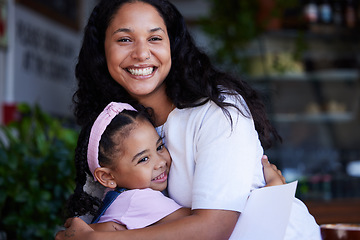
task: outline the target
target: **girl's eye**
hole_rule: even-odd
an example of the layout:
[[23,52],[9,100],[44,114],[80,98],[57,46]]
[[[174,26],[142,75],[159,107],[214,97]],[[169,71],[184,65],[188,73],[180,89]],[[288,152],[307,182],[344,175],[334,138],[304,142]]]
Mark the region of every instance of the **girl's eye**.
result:
[[141,159],[138,161],[138,164],[140,164],[140,163],[148,161],[150,159],[147,157],[145,157]]
[[164,144],[163,143],[157,147],[157,151],[162,151],[160,150],[164,149]]

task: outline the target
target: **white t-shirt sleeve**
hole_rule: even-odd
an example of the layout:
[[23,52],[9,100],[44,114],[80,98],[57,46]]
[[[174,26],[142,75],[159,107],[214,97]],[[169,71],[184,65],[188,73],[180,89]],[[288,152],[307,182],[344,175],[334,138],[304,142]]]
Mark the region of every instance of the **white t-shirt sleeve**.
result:
[[261,160],[262,150],[258,136],[251,118],[245,117],[232,107],[228,108],[232,119],[232,127],[229,119],[219,107],[212,103],[208,109],[194,140],[195,144],[195,169],[193,183],[192,209],[221,209],[238,211],[242,211],[253,184],[255,168],[258,167]]
[[106,211],[99,221],[99,223],[112,221],[124,225],[129,229],[143,228],[157,222],[168,215],[182,207],[171,199],[165,196],[160,192],[148,188],[144,189],[129,190],[124,192],[119,195]]

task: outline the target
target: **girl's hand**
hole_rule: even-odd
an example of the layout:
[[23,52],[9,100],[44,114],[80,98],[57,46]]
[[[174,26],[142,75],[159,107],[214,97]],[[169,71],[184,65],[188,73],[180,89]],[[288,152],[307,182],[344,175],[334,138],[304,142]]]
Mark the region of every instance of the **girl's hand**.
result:
[[111,222],[106,222],[102,223],[90,224],[90,226],[93,230],[98,231],[114,231],[127,230],[127,228],[123,225],[117,224],[119,223]]
[[72,239],[70,240],[83,239],[89,239],[88,236],[94,231],[89,225],[79,218],[68,218],[63,226],[67,228],[66,229],[58,232],[55,237],[55,240],[67,240]]
[[281,185],[286,183],[286,181],[282,174],[280,170],[278,170],[276,166],[268,161],[268,159],[266,155],[263,155],[262,160],[263,170],[266,183],[266,187],[271,186]]

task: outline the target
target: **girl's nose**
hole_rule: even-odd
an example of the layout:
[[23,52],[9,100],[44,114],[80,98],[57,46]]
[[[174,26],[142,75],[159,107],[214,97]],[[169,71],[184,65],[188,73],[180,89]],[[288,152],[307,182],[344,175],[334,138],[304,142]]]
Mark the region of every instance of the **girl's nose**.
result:
[[144,61],[150,59],[151,54],[150,51],[149,46],[148,48],[147,43],[141,42],[137,42],[139,43],[136,43],[133,51],[131,57],[138,60],[139,61]]
[[166,166],[166,162],[163,158],[159,158],[156,164],[155,165],[155,169],[159,169],[165,167]]

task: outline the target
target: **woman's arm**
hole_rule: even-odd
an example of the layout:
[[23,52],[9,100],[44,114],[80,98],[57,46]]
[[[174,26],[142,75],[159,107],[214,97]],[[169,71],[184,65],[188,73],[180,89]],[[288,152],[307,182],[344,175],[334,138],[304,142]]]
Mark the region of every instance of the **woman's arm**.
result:
[[120,239],[124,239],[128,240],[135,239],[145,239],[149,240],[154,239],[169,239],[173,240],[180,239],[216,239],[228,239],[230,236],[236,224],[239,214],[238,212],[223,210],[211,210],[202,209],[198,210],[194,210],[192,215],[166,223],[156,225],[140,229],[111,232],[99,232],[95,231],[88,225],[80,219],[78,218],[69,219],[65,224],[66,230],[58,232],[55,239],[60,240],[69,239],[74,240],[78,239],[97,240],[97,239],[104,240],[109,239],[113,240]]
[[[66,230],[60,231],[56,236],[55,240],[72,239],[85,239],[89,240],[94,239],[99,239],[103,240],[110,239],[154,239],[158,238],[165,239],[193,239],[211,239],[212,237],[215,239],[228,239],[230,235],[236,223],[239,213],[231,211],[211,210],[195,210],[192,216],[188,216],[191,211],[187,208],[182,208],[158,222],[163,224],[142,229],[108,233],[104,232],[95,232],[92,228],[79,218],[68,219],[68,220],[65,224]],[[265,179],[268,186],[280,185],[285,183],[285,179],[275,165],[270,164],[267,157],[263,156],[262,161]],[[119,228],[113,229],[116,230],[120,230]],[[206,235],[211,235],[207,237]]]
[[[102,232],[107,231],[114,231],[127,230],[126,226],[117,223],[112,221],[108,222],[106,222],[91,224],[90,225],[93,230]],[[183,207],[179,209],[166,216],[153,224],[152,225],[158,224],[165,223],[172,221],[191,215],[191,211],[190,208],[187,208]]]
[[180,219],[184,217],[189,216],[192,214],[191,210],[192,209],[183,207],[177,210],[153,224],[153,225],[158,224],[165,223]]

